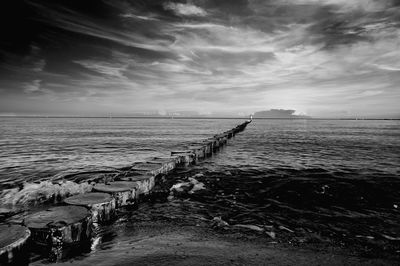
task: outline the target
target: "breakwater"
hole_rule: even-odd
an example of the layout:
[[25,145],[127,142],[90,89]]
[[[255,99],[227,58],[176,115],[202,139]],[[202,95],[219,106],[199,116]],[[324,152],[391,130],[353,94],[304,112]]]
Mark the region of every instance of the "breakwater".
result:
[[[42,197],[36,194],[33,198],[37,201],[39,199],[46,203],[51,202],[57,203],[53,206],[42,208],[15,216],[14,214],[19,212],[17,208],[2,208],[0,214],[6,218],[0,233],[0,254],[2,263],[19,263],[26,254],[25,250],[31,246],[39,247],[49,254],[50,259],[55,261],[62,257],[66,248],[86,242],[90,242],[95,236],[97,228],[103,224],[110,223],[118,217],[118,208],[128,208],[137,206],[141,200],[151,194],[158,177],[166,174],[172,171],[177,167],[193,164],[213,154],[221,148],[236,134],[244,130],[251,121],[247,121],[232,129],[199,142],[191,143],[185,149],[171,151],[171,156],[153,158],[144,162],[138,162],[128,167],[109,173],[104,171],[97,173],[81,173],[81,175],[91,175],[91,182],[63,184],[54,187],[49,181],[33,187],[21,189],[16,188],[14,192],[8,195],[9,202],[17,205],[21,202],[28,203],[32,201],[26,200],[14,200],[19,197],[24,199],[28,195],[33,195],[26,191],[39,191],[44,187],[52,187],[51,192]],[[71,193],[71,186],[79,186],[72,191],[81,193]]]

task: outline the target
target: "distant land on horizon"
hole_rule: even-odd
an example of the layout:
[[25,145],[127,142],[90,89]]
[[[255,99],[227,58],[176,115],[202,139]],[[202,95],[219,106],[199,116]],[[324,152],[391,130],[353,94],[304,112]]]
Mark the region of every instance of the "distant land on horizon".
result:
[[287,119],[288,118],[311,118],[310,116],[302,115],[295,115],[296,110],[276,109],[271,109],[269,110],[255,112],[253,116],[255,118],[283,118]]

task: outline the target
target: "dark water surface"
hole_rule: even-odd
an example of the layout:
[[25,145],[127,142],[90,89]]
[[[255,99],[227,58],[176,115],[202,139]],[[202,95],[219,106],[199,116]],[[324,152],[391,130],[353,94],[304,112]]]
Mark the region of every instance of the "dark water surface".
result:
[[306,242],[326,243],[344,246],[352,246],[370,255],[383,251],[400,255],[400,121],[353,121],[277,120],[256,120],[241,134],[237,135],[222,153],[187,172],[183,172],[178,178],[193,176],[199,181],[204,183],[207,189],[179,197],[189,199],[192,206],[190,210],[210,219],[219,215],[230,224],[241,224],[265,226],[273,226],[278,237],[282,237],[293,244],[300,244]]
[[[143,206],[135,219],[154,219],[161,217],[178,217],[189,220],[210,221],[215,217],[219,217],[231,225],[239,224],[254,225],[274,231],[278,240],[293,243],[318,242],[357,247],[368,253],[379,251],[400,255],[400,121],[369,121],[315,120],[254,120],[245,131],[236,136],[223,151],[193,167],[178,170],[169,176],[166,187],[186,181],[191,177],[204,184],[205,188],[191,193],[182,193],[156,203]],[[233,127],[242,121],[238,120],[176,119],[132,119],[2,118],[0,132],[0,184],[6,190],[21,183],[48,180],[64,171],[107,168],[114,169],[151,156],[168,155],[171,150],[178,149],[186,143],[206,138]]]

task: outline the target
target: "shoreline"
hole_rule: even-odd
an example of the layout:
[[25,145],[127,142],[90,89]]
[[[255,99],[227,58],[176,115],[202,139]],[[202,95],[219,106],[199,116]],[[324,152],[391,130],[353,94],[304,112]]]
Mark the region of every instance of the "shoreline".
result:
[[[337,247],[323,247],[316,245],[307,245],[303,247],[289,247],[273,241],[268,241],[264,238],[240,232],[232,233],[220,233],[211,228],[198,225],[190,225],[167,221],[148,221],[136,222],[127,221],[126,226],[120,225],[118,233],[114,240],[115,244],[111,246],[104,243],[104,247],[91,254],[80,256],[57,264],[59,265],[95,265],[99,266],[106,265],[217,265],[396,265],[396,260],[384,258],[370,258],[361,256]],[[47,262],[39,261],[30,265],[43,265]]]

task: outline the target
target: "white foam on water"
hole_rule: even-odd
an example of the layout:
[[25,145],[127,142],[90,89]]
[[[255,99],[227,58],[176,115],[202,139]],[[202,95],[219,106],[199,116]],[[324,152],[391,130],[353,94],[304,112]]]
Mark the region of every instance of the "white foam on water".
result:
[[80,184],[70,181],[63,181],[56,183],[49,181],[43,181],[39,183],[24,183],[22,189],[18,188],[7,189],[0,192],[0,205],[15,205],[24,206],[40,204],[40,203],[53,202],[55,203],[60,202],[67,197],[73,195],[86,193],[91,191],[93,186],[86,182]]

